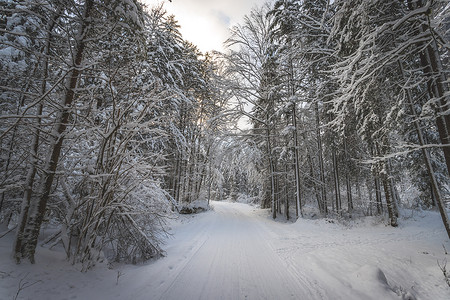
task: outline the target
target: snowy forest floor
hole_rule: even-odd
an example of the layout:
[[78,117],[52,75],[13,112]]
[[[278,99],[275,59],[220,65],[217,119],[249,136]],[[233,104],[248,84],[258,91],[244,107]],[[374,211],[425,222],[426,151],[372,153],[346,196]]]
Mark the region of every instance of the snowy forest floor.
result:
[[[167,252],[166,257],[141,265],[112,265],[100,264],[86,273],[79,272],[80,267],[69,265],[61,252],[38,248],[35,265],[25,264],[15,265],[10,258],[12,233],[0,239],[0,299],[13,299],[19,291],[18,299],[285,299],[450,299],[450,289],[438,264],[450,259],[450,254],[445,254],[444,247],[450,252],[450,244],[437,212],[416,212],[400,219],[400,228],[387,227],[377,218],[369,217],[350,222],[345,225],[331,222],[325,219],[310,220],[300,219],[296,222],[277,222],[270,219],[268,211],[255,208],[246,204],[223,202],[212,202],[213,210],[196,215],[181,216],[170,224],[173,236],[168,239],[165,248]],[[450,271],[450,262],[446,269]]]

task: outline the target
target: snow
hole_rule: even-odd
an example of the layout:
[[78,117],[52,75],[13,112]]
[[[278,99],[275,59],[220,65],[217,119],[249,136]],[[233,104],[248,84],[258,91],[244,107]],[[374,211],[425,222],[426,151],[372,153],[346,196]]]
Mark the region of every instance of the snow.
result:
[[295,223],[271,220],[267,211],[243,203],[212,202],[213,210],[195,215],[183,215],[170,223],[172,235],[165,246],[166,257],[141,265],[109,265],[102,263],[86,273],[79,272],[80,267],[68,264],[61,252],[38,248],[36,265],[27,264],[15,265],[10,258],[12,233],[0,239],[0,294],[2,299],[13,299],[20,285],[32,285],[19,291],[18,299],[450,299],[450,290],[437,263],[449,258],[444,251],[444,247],[450,252],[450,244],[437,212],[422,212],[404,213],[407,217],[401,218],[399,228],[388,227],[378,218],[370,217],[341,224],[328,219],[300,219]]

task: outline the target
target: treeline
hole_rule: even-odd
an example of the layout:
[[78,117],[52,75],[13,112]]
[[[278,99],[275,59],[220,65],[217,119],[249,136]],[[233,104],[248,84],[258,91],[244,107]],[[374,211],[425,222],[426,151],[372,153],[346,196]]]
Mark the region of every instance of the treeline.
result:
[[217,85],[219,68],[211,55],[204,55],[193,45],[183,40],[174,17],[166,14],[162,7],[146,8],[138,0],[39,0],[35,1],[1,0],[0,5],[0,111],[0,221],[18,231],[12,248],[16,262],[27,259],[34,263],[35,251],[42,224],[52,223],[57,231],[43,242],[51,246],[61,243],[72,263],[82,262],[86,270],[105,253],[109,260],[135,262],[162,255],[160,240],[164,233],[164,223],[170,211],[197,199],[206,199],[213,185],[214,167],[209,158],[215,150],[214,135],[224,125],[219,115],[223,110],[226,102]]
[[411,204],[413,199],[401,199],[400,187],[409,184],[420,191],[415,205],[423,207],[438,207],[450,237],[450,228],[444,205],[449,195],[450,147],[449,51],[450,23],[450,7],[448,1],[432,1],[416,0],[394,1],[383,0],[371,1],[279,0],[274,3],[253,9],[241,24],[234,27],[228,41],[229,53],[223,57],[227,63],[227,76],[229,87],[237,101],[235,109],[251,123],[243,138],[229,142],[244,145],[237,153],[251,153],[254,157],[246,169],[236,168],[227,171],[231,189],[245,181],[244,192],[260,200],[262,207],[271,207],[274,219],[281,212],[289,219],[289,206],[295,206],[296,215],[301,216],[304,203],[315,206],[322,216],[335,216],[370,215],[387,213],[390,225],[397,226],[399,206],[403,203]]
[[[198,199],[203,200],[246,197],[272,210],[274,219],[280,214],[302,216],[305,205],[328,217],[387,214],[391,226],[397,226],[399,208],[404,204],[439,208],[449,235],[450,228],[445,209],[449,196],[450,145],[449,64],[450,9],[448,1],[405,0],[347,1],[281,0],[252,10],[242,23],[234,27],[227,42],[228,53],[202,54],[196,47],[183,39],[174,16],[167,15],[162,7],[146,8],[137,0],[40,0],[34,1],[0,0],[0,222],[17,232],[12,248],[16,262],[27,259],[33,262],[42,225],[51,224],[56,231],[41,243],[51,246],[62,245],[72,263],[82,262],[86,270],[105,254],[109,260],[135,262],[162,255],[161,238],[165,233],[164,222],[171,212]],[[418,191],[417,199],[401,199],[409,185]]]

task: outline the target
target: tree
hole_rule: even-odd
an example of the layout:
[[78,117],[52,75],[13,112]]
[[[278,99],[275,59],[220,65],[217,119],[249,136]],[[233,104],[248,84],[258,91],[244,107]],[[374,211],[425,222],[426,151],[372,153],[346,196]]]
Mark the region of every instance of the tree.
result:
[[[275,135],[277,102],[277,84],[271,80],[277,80],[277,76],[274,72],[276,45],[271,44],[270,33],[270,21],[265,17],[269,9],[268,5],[261,8],[257,8],[244,18],[244,24],[233,28],[231,38],[227,39],[227,44],[231,51],[227,58],[229,67],[226,74],[230,79],[230,88],[239,103],[240,113],[249,118],[253,125],[252,134],[257,138],[256,142],[265,155],[265,172],[267,180],[263,189],[265,193],[260,206],[267,207],[271,203],[273,217],[276,218],[276,177],[276,163],[273,154],[273,139]],[[250,106],[251,111],[247,112],[245,106]]]
[[[343,73],[340,77],[342,94],[335,106],[342,115],[349,115],[341,112],[350,111],[348,103],[358,108],[357,115],[363,116],[361,126],[364,139],[370,142],[369,146],[373,155],[384,158],[376,162],[376,169],[384,187],[387,205],[392,224],[396,225],[395,192],[390,175],[390,162],[386,157],[391,151],[391,142],[389,137],[394,131],[390,126],[400,121],[399,116],[403,99],[395,83],[404,81],[404,76],[398,74],[398,62],[402,63],[406,61],[415,63],[419,57],[424,70],[415,75],[423,76],[422,80],[428,83],[428,91],[433,90],[433,94],[430,98],[437,96],[440,102],[435,111],[437,116],[436,121],[442,144],[446,144],[444,128],[445,117],[439,114],[446,101],[438,90],[444,88],[439,86],[444,72],[436,65],[437,59],[432,58],[427,65],[423,58],[433,51],[426,47],[426,55],[422,52],[424,40],[428,40],[432,46],[437,41],[432,38],[434,29],[428,27],[424,30],[424,19],[428,6],[419,6],[412,12],[410,2],[401,2],[379,1],[375,3],[341,1],[337,2],[338,10],[333,34],[338,37],[340,48],[343,58],[341,63],[336,64],[335,68]],[[430,87],[430,72],[433,68],[440,80],[432,79],[433,83]],[[346,41],[358,41],[358,43],[350,43]],[[392,94],[397,101],[392,102]],[[379,105],[384,102],[385,108]],[[353,97],[358,101],[352,102]],[[373,10],[372,5],[377,8]],[[439,4],[434,7],[438,9]]]

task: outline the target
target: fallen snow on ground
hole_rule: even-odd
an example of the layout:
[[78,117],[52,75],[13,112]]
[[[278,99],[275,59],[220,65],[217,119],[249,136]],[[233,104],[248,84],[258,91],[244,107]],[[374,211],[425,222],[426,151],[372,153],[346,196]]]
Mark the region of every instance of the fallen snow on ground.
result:
[[445,254],[444,247],[450,252],[450,245],[437,212],[420,212],[400,220],[401,224],[399,228],[388,227],[372,218],[344,225],[322,219],[312,220],[299,219],[296,223],[272,221],[267,210],[261,210],[245,204],[222,202],[213,202],[214,210],[196,215],[182,216],[172,224],[173,237],[169,238],[165,247],[167,254],[164,258],[142,265],[115,265],[109,268],[103,263],[87,273],[79,272],[80,267],[68,265],[61,252],[38,248],[36,265],[22,264],[17,266],[10,260],[11,235],[0,239],[0,299],[14,299],[18,292],[18,299],[285,299],[450,299],[450,290],[438,265],[450,256]]

